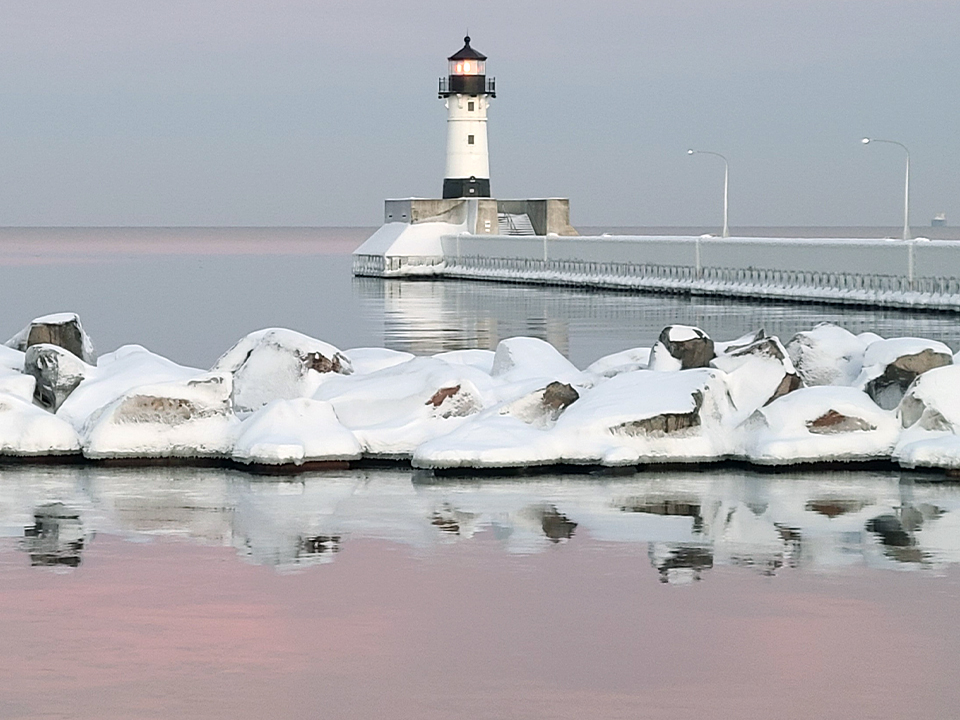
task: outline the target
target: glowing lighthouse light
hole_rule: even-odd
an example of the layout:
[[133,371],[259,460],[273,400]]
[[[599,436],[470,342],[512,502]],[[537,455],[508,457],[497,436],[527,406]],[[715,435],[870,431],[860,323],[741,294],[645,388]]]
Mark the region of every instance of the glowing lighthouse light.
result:
[[439,96],[444,99],[448,113],[446,166],[442,198],[479,197],[490,197],[489,162],[487,139],[487,110],[490,99],[495,97],[495,79],[486,77],[485,56],[471,47],[470,36],[466,36],[463,48],[448,58],[448,77],[440,79]]

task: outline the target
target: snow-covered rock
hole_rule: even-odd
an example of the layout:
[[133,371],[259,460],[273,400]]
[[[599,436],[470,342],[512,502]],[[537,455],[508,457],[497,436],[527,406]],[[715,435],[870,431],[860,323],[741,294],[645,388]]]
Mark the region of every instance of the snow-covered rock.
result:
[[321,385],[314,395],[315,399],[328,401],[333,407],[340,422],[352,431],[370,456],[409,457],[420,442],[449,431],[466,417],[476,413],[494,402],[485,395],[494,384],[489,375],[469,365],[453,365],[431,357],[417,357],[409,361],[368,374],[335,377]]
[[42,343],[29,346],[25,352],[24,363],[24,373],[35,378],[35,399],[39,405],[55,413],[69,396],[94,369],[91,365],[87,364],[73,353],[57,345]]
[[785,348],[798,373],[806,386],[836,385],[849,386],[854,384],[860,372],[864,354],[867,344],[863,339],[838,326],[828,323],[821,323],[811,330],[798,333],[786,344]]
[[490,375],[505,383],[512,383],[531,380],[540,380],[566,382],[574,382],[580,378],[581,372],[552,345],[540,339],[528,337],[513,337],[501,341],[496,349]]
[[19,372],[23,372],[25,352],[4,345],[0,345],[0,369],[13,370]]
[[127,345],[98,358],[96,367],[87,367],[83,380],[57,410],[57,415],[71,424],[78,430],[82,429],[90,416],[113,402],[138,386],[159,384],[196,378],[204,373],[200,370],[179,365],[138,345]]
[[243,338],[217,361],[211,371],[233,373],[233,404],[238,413],[254,411],[274,400],[310,397],[325,380],[334,375],[349,375],[352,371],[351,361],[334,346],[294,331],[280,328],[272,328],[254,332]]
[[0,397],[0,455],[26,457],[43,457],[78,453],[80,449],[80,441],[74,428],[62,420],[31,403],[29,399],[4,393]]
[[466,349],[462,350],[449,351],[436,354],[432,357],[454,365],[467,365],[478,369],[487,374],[491,374],[495,358],[495,352],[490,350],[478,349]]
[[917,377],[904,396],[896,410],[904,430],[892,456],[905,467],[941,467],[951,469],[960,468],[960,366],[952,365],[930,370]]
[[506,404],[499,409],[500,415],[509,415],[531,425],[544,428],[551,426],[568,406],[579,398],[579,393],[569,384],[555,382],[548,384],[545,388],[535,391]]
[[74,313],[57,313],[37,318],[6,342],[6,346],[24,352],[31,346],[43,343],[56,345],[69,351],[87,363],[93,363],[96,357],[92,342],[83,329],[78,315]]
[[649,363],[649,369],[659,371],[682,370],[707,367],[715,354],[715,348],[712,339],[703,331],[696,327],[681,325],[671,325],[662,330],[657,343],[652,348]]
[[728,436],[721,427],[733,414],[721,372],[709,368],[668,374],[644,370],[620,374],[586,391],[559,416],[555,424],[526,422],[497,408],[488,409],[449,433],[424,443],[416,449],[413,459],[414,466],[425,468],[504,467],[546,465],[559,463],[619,465],[634,465],[640,463],[697,461],[722,457],[729,451]]
[[710,364],[726,373],[726,384],[733,404],[739,413],[740,419],[745,419],[759,408],[802,386],[802,382],[784,348],[777,338],[771,337],[757,340],[744,346],[728,345]]
[[123,458],[190,458],[227,457],[231,455],[240,423],[231,408],[232,376],[228,373],[211,373],[193,379],[137,387],[90,417],[81,434],[84,456],[96,459]]
[[243,422],[232,453],[233,459],[246,464],[276,465],[287,464],[301,465],[306,463],[354,460],[361,457],[362,448],[352,433],[340,424],[331,405],[327,402],[304,398],[274,401],[255,413]]
[[743,454],[752,462],[769,465],[777,465],[804,462],[834,462],[862,461],[888,458],[899,436],[899,424],[893,412],[882,410],[864,393],[854,388],[821,386],[799,389],[784,396],[757,411],[740,429],[746,433],[743,442]]
[[611,378],[621,373],[634,371],[648,368],[652,348],[633,348],[608,355],[598,359],[584,370],[584,375],[592,375],[604,378]]
[[918,338],[905,337],[875,341],[867,347],[863,357],[863,368],[854,385],[863,390],[881,407],[892,410],[897,407],[911,383],[920,375],[935,368],[953,364],[953,353],[945,344],[936,341]]

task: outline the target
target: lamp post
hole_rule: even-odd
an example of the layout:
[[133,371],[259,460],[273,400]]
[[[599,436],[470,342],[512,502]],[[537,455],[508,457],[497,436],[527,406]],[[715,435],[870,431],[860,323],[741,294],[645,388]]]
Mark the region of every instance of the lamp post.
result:
[[691,149],[687,151],[687,155],[702,154],[713,155],[719,157],[723,160],[725,169],[724,177],[723,210],[723,223],[722,238],[729,238],[728,215],[728,185],[729,171],[727,158],[721,154],[716,152]]
[[910,240],[909,213],[909,190],[910,168],[910,154],[908,148],[900,142],[889,140],[865,137],[861,140],[864,145],[872,143],[883,143],[896,145],[900,147],[905,151],[906,155],[904,198],[904,217],[903,240]]

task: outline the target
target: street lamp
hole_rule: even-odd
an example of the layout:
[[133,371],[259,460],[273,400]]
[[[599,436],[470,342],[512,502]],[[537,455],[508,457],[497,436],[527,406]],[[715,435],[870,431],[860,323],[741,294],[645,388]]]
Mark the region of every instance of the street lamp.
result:
[[725,156],[719,153],[708,151],[689,149],[687,152],[688,155],[701,154],[713,155],[719,157],[723,160],[725,168],[724,179],[723,214],[723,223],[722,238],[729,238],[728,215],[728,183],[729,173],[728,162]]
[[896,141],[864,137],[861,142],[865,145],[871,143],[883,143],[896,145],[900,147],[905,151],[906,155],[905,185],[904,194],[904,219],[903,240],[910,240],[909,213],[909,190],[910,168],[910,156],[908,148],[902,143]]

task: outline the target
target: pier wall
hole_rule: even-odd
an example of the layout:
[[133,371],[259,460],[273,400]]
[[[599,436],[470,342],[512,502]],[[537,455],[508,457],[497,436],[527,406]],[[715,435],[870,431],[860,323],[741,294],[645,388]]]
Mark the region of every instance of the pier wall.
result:
[[829,239],[646,237],[522,237],[460,234],[442,237],[443,263],[436,274],[445,277],[616,289],[851,304],[884,307],[916,307],[960,311],[960,241]]

